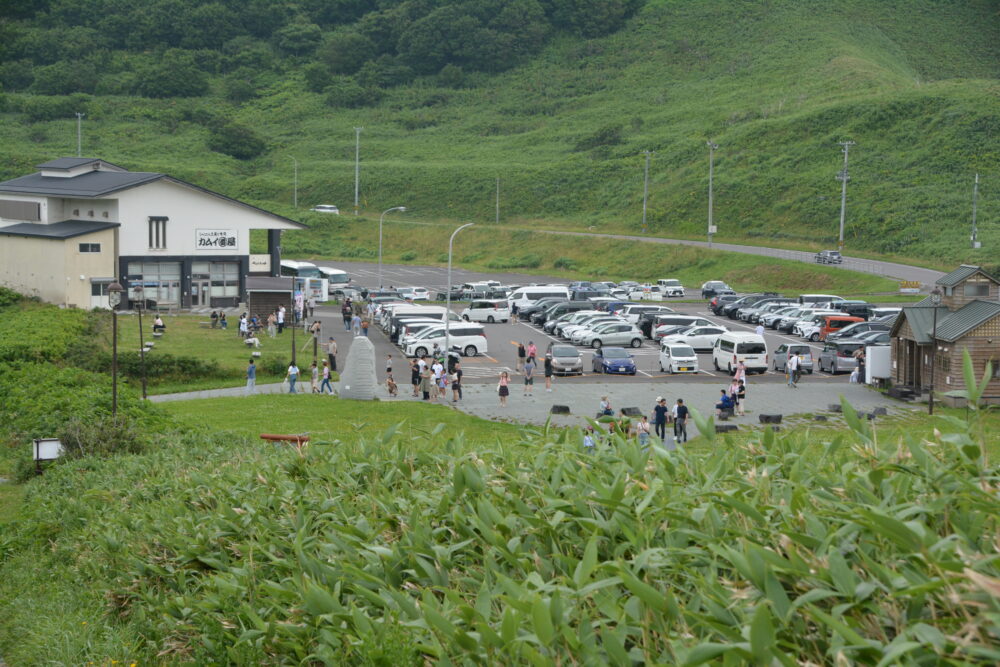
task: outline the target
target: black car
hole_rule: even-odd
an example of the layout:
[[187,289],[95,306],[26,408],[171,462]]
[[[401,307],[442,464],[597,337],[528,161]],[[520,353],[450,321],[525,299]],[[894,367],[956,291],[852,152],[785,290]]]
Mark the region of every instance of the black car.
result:
[[716,295],[729,294],[735,294],[735,291],[722,281],[708,281],[702,285],[702,299],[708,299]]
[[568,299],[561,297],[547,297],[538,300],[531,304],[518,309],[518,318],[522,320],[530,320],[532,315],[539,312],[542,312],[549,307],[554,304],[568,301]]
[[747,295],[735,301],[725,304],[719,313],[732,319],[737,319],[737,311],[741,308],[750,306],[768,297],[760,294],[755,295]]
[[[450,300],[455,301],[459,301],[463,299],[463,289],[461,285],[453,285],[450,290]],[[436,301],[446,301],[449,297],[449,293],[443,290],[439,290],[436,295]]]
[[740,298],[735,294],[724,294],[722,295],[718,295],[712,299],[709,305],[709,309],[716,315],[720,315],[723,307],[730,303],[736,301]]

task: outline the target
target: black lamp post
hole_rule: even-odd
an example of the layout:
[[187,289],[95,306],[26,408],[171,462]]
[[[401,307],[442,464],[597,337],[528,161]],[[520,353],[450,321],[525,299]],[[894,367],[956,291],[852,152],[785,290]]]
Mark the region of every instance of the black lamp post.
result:
[[112,413],[113,417],[117,417],[117,406],[118,402],[117,397],[117,342],[118,338],[117,331],[117,310],[122,298],[123,288],[121,284],[117,281],[108,286],[109,301],[112,312],[113,331],[112,336],[113,351],[112,356]]
[[942,293],[940,287],[935,287],[931,293],[931,301],[933,308],[932,340],[931,363],[931,378],[928,407],[928,414],[933,416],[934,404],[936,358],[937,342],[936,335],[938,308],[942,299]]
[[140,348],[141,374],[142,397],[145,401],[147,398],[147,382],[145,358],[145,350],[143,329],[142,322],[142,312],[144,305],[144,290],[140,283],[133,288],[133,300],[137,305]]

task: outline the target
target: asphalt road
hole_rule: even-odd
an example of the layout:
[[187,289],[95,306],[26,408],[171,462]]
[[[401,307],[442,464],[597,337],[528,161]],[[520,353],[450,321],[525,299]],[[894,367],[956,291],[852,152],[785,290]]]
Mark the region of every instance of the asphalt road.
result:
[[[707,241],[699,241],[642,236],[547,230],[534,230],[543,233],[572,236],[585,236],[654,243],[696,246],[728,251],[813,263],[815,253],[755,246],[720,243],[713,243],[710,247]],[[842,269],[884,276],[907,281],[918,281],[925,285],[931,285],[945,273],[938,271],[890,262],[851,257],[844,255],[844,262],[839,265],[830,265]]]

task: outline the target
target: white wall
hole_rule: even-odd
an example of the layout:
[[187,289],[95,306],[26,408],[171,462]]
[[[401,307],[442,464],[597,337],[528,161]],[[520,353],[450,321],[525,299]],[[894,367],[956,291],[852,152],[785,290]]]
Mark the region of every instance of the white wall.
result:
[[[249,229],[297,228],[276,218],[232,202],[174,182],[162,180],[117,193],[119,220],[122,224],[119,234],[119,251],[122,256],[144,255],[149,257],[185,255],[195,256],[224,255],[239,256],[248,255],[250,247]],[[197,229],[235,231],[237,236],[237,248],[199,248],[196,244]],[[148,244],[148,219],[151,215],[167,217],[167,247],[163,249],[149,249]]]
[[104,222],[118,222],[118,203],[116,199],[66,199],[53,197],[48,200],[48,222],[57,222],[65,220],[92,220]]

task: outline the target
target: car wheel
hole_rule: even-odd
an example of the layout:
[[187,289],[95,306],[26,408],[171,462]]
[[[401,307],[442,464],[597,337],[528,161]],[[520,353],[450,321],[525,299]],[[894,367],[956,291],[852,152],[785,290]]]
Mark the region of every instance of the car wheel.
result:
[[660,372],[665,372],[662,362],[659,362],[659,368]]
[[427,349],[424,347],[419,347],[414,350],[414,356],[419,359],[427,354]]
[[637,348],[641,347],[643,341],[639,338],[634,338],[631,342],[631,347],[633,348]]
[[488,316],[487,318],[487,322],[490,323],[494,323],[495,321],[494,317],[492,316]]
[[776,373],[778,370],[778,365],[776,359],[773,363],[773,369]]
[[469,345],[465,347],[463,352],[465,357],[472,357],[476,356],[478,352],[477,348],[473,345]]
[[592,349],[600,349],[602,346],[602,341],[599,339],[594,339],[591,344]]
[[805,371],[807,374],[811,375],[813,374],[813,370],[811,369],[809,369]]
[[818,342],[819,340],[819,334],[817,333],[813,333],[810,337],[810,341],[814,342]]
[[467,314],[462,316],[463,320],[467,321],[467,322],[471,320]]

